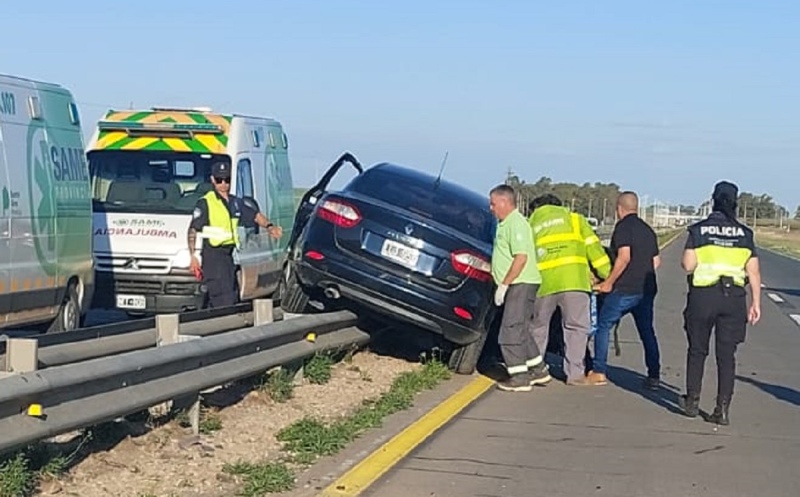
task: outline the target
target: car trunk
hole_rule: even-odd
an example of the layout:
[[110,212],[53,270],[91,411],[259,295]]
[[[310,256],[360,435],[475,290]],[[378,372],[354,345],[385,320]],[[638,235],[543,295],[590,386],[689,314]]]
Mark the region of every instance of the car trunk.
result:
[[[349,195],[343,199],[357,209],[362,219],[353,228],[335,227],[335,241],[340,250],[351,255],[361,263],[370,265],[383,271],[408,279],[409,283],[440,290],[455,290],[468,278],[467,274],[476,272],[461,262],[471,260],[464,254],[453,263],[454,254],[466,252],[479,256],[488,265],[488,259],[475,244],[465,241],[469,238],[459,234],[419,213],[410,212],[382,202],[358,195]],[[485,278],[485,273],[477,276]]]

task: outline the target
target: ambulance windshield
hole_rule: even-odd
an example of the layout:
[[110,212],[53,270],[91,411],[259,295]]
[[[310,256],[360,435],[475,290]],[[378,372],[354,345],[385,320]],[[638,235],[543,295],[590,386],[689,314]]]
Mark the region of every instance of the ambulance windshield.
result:
[[150,151],[93,151],[88,154],[92,186],[93,204],[95,212],[141,213],[162,214],[191,214],[198,199],[213,188],[210,182],[210,168],[213,161],[226,160],[225,156],[208,154]]

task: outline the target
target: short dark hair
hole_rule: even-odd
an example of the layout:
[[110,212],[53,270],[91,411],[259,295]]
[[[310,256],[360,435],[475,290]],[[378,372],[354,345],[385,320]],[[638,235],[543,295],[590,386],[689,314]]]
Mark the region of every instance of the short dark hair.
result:
[[512,203],[512,204],[516,205],[516,193],[514,189],[510,186],[505,184],[501,184],[496,186],[490,190],[490,196],[494,195],[498,195],[507,197]]
[[545,205],[562,206],[562,202],[558,197],[553,194],[547,194],[536,197],[529,204],[529,211],[532,212],[536,210],[537,208]]

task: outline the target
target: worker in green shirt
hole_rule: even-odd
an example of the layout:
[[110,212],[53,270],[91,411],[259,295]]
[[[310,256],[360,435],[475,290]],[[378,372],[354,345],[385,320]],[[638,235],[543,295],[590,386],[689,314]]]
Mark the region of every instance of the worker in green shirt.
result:
[[498,383],[498,388],[507,391],[530,391],[533,385],[546,383],[551,380],[533,336],[534,305],[541,278],[537,265],[536,254],[529,224],[517,208],[515,191],[508,185],[499,185],[490,191],[490,208],[499,221],[494,242],[491,266],[493,279],[497,286],[495,294],[495,305],[503,307],[499,338],[499,343],[509,378]]

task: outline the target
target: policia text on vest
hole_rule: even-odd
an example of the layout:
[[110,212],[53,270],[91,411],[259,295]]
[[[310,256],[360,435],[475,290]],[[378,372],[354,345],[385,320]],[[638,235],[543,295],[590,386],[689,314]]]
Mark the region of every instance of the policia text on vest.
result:
[[[688,272],[689,289],[684,314],[684,326],[689,344],[686,375],[686,393],[680,400],[686,416],[695,417],[699,414],[700,394],[705,360],[708,354],[711,332],[714,328],[718,380],[716,406],[710,421],[727,426],[729,406],[733,395],[735,374],[735,353],[738,345],[745,341],[747,322],[754,324],[760,319],[760,273],[752,229],[737,222],[734,216],[738,189],[730,183],[720,182],[714,192],[714,212],[707,218],[689,227],[688,238],[684,251],[682,265]],[[746,285],[750,282],[752,301],[748,310]]]
[[188,244],[190,252],[194,255],[197,233],[203,238],[202,251],[202,267],[196,256],[192,255],[192,269],[197,274],[202,272],[202,280],[207,292],[207,306],[212,307],[220,307],[234,305],[237,300],[237,289],[233,251],[240,243],[238,232],[239,225],[248,226],[258,225],[266,229],[273,238],[281,238],[283,229],[274,225],[262,214],[242,200],[230,194],[230,164],[219,162],[212,166],[211,180],[214,190],[209,192],[197,202],[188,231]]

